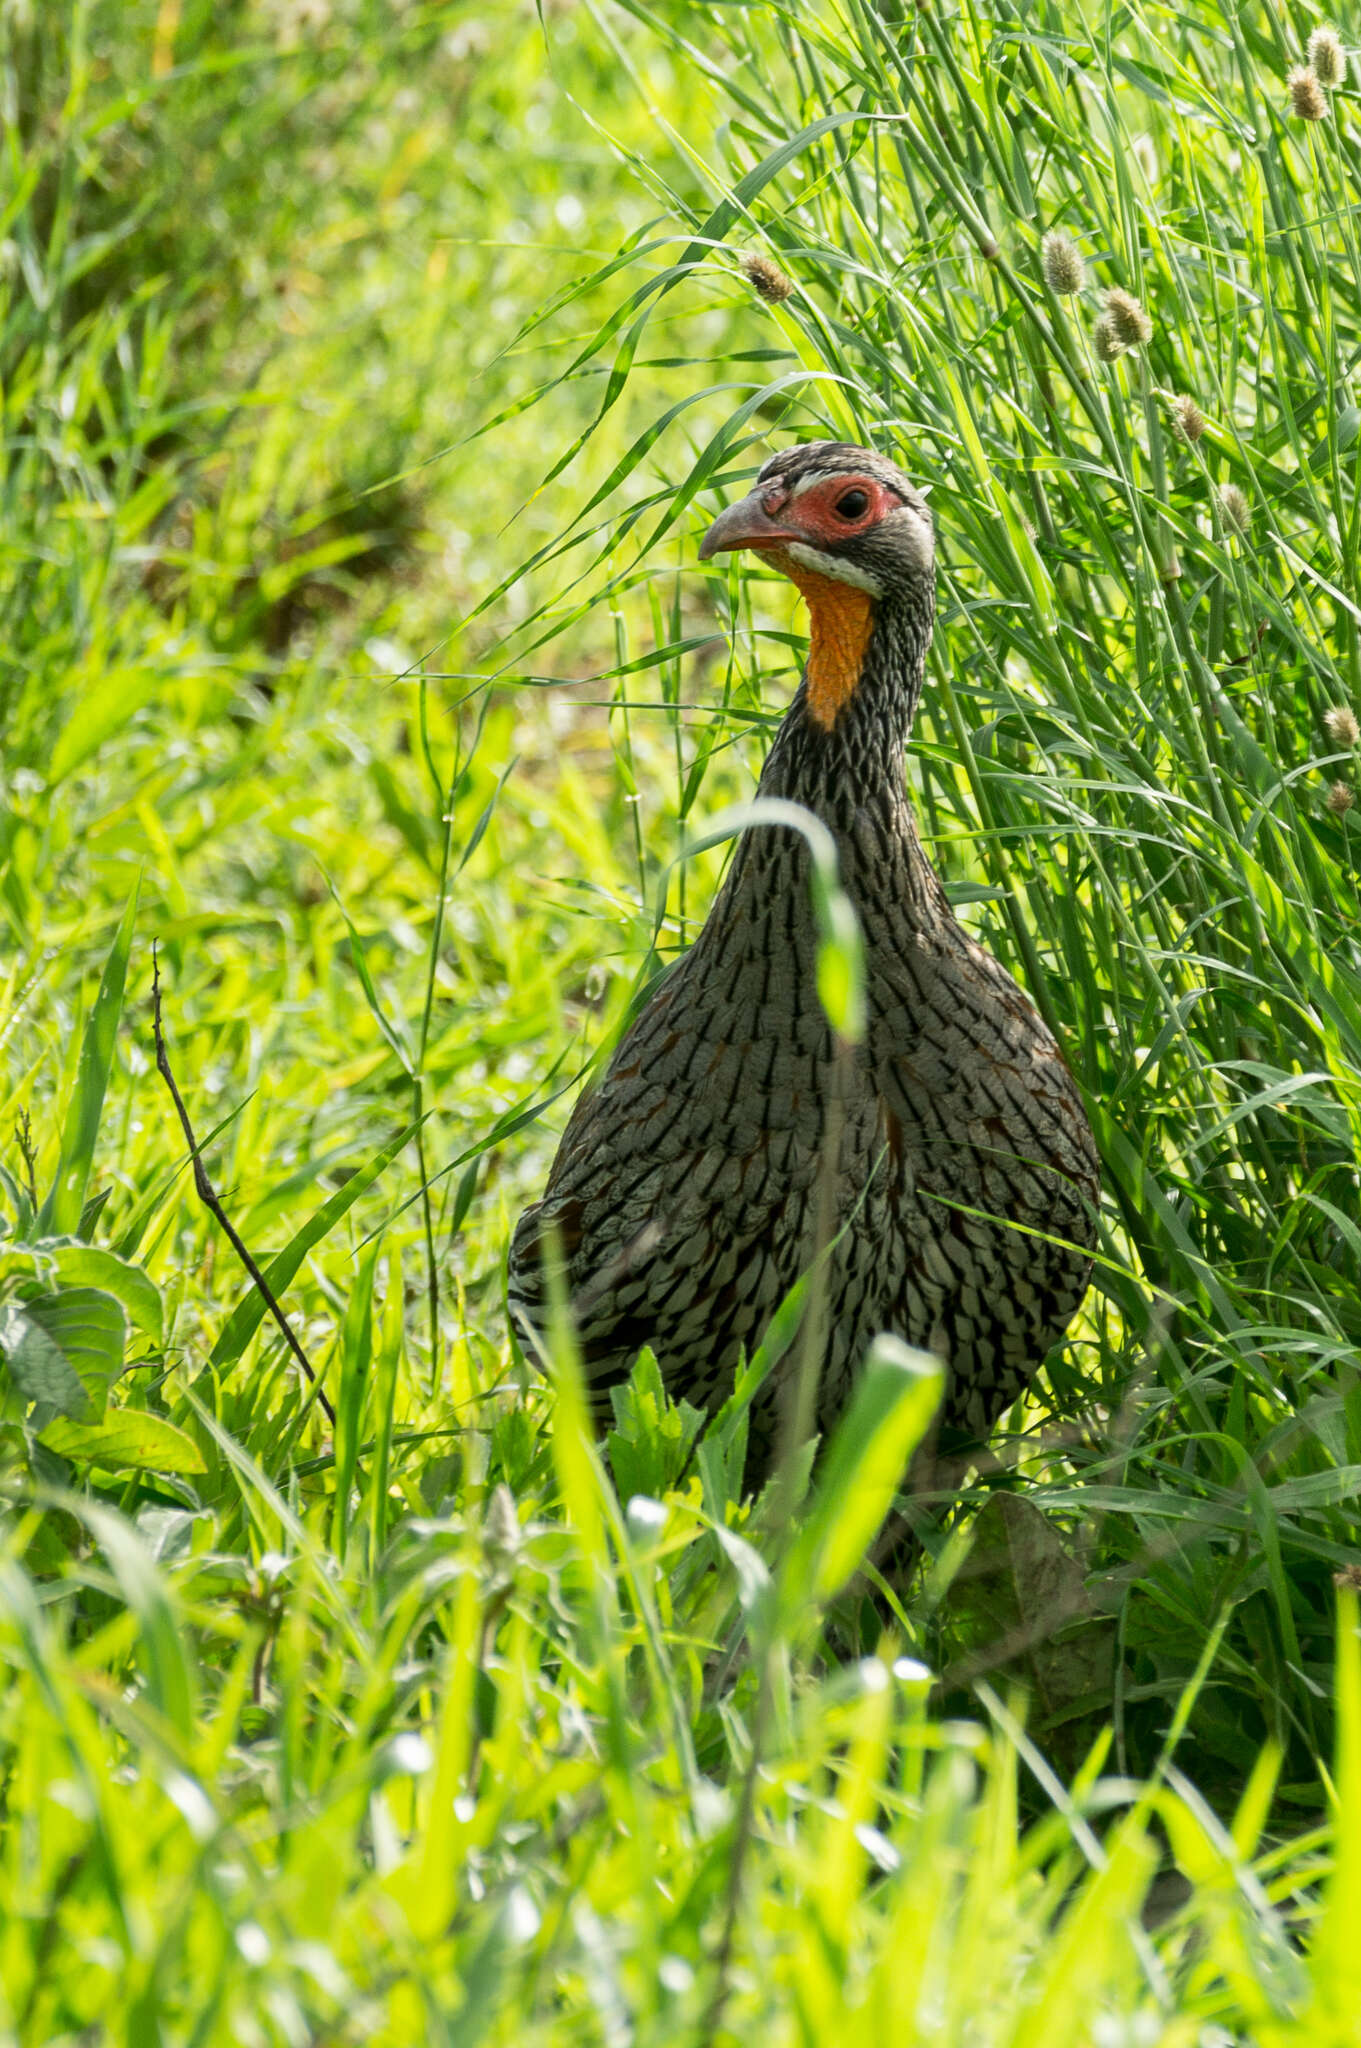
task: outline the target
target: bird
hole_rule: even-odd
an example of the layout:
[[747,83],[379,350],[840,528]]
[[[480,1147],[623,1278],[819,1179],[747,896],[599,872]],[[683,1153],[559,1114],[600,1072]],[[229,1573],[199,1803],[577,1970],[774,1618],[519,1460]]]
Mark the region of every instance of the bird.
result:
[[[840,1043],[819,1001],[809,845],[799,829],[753,820],[739,837],[721,888],[694,943],[648,992],[597,1084],[576,1101],[540,1199],[520,1216],[507,1257],[510,1320],[527,1355],[547,1356],[551,1290],[546,1260],[557,1259],[589,1393],[598,1411],[647,1345],[669,1394],[712,1416],[783,1302],[821,1256],[823,1352],[812,1421],[824,1436],[844,1408],[871,1341],[884,1331],[942,1360],[945,1383],[936,1441],[981,1445],[1071,1324],[1088,1286],[1100,1190],[1098,1156],[1080,1091],[1054,1037],[1010,973],[960,926],[920,838],[905,776],[904,751],[922,691],[935,611],[935,532],[926,500],[891,460],[861,445],[825,440],[794,444],[765,461],[748,496],[722,510],[702,539],[700,558],[749,549],[793,582],[808,607],[808,662],[765,760],[756,795],[802,806],[830,832],[863,943],[865,1030],[853,1049]],[[752,1491],[772,1472],[791,1387],[791,1352],[762,1384],[750,1408],[746,1485]]]

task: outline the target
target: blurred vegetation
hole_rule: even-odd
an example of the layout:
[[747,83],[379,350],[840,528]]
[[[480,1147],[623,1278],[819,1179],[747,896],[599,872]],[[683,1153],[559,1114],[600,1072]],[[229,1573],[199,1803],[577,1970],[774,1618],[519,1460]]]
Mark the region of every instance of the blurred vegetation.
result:
[[[1361,705],[1358,123],[1350,79],[1301,121],[1286,82],[1319,19],[1303,7],[924,10],[870,0],[745,5],[357,0],[10,0],[0,10],[0,550],[0,2042],[634,2042],[1345,2043],[1356,2037],[1361,1715],[1355,1608],[1361,1468],[1361,1004],[1354,740],[1330,713]],[[908,774],[960,914],[1016,970],[1060,1035],[1099,1128],[1107,1194],[1101,1265],[1074,1337],[957,1495],[911,1505],[924,1553],[910,1578],[854,1576],[931,1393],[912,1361],[877,1355],[796,1531],[742,1503],[739,1415],[702,1433],[641,1364],[603,1448],[589,1440],[566,1350],[551,1394],[511,1356],[502,1307],[505,1243],[587,1068],[644,980],[702,918],[725,849],[673,862],[751,782],[802,655],[793,594],[758,570],[694,564],[702,519],[773,445],[830,431],[883,445],[931,492],[942,542],[941,627]],[[273,1283],[334,1410],[334,1427],[200,1200],[152,1041],[153,946],[170,1055],[216,1189]],[[1096,328],[1111,286],[1146,307],[1148,339],[1103,361]],[[1086,265],[1076,294],[1047,282],[1041,238],[1060,229]],[[742,267],[757,252],[793,286],[763,300]]]

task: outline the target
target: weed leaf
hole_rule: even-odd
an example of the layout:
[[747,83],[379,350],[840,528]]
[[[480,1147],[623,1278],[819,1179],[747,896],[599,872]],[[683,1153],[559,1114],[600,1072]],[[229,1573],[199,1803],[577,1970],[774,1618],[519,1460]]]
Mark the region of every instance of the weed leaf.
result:
[[72,1418],[96,1422],[102,1417],[108,1388],[122,1371],[126,1326],[123,1307],[112,1295],[92,1287],[74,1287],[7,1303],[0,1312],[0,1340],[13,1382],[27,1401],[43,1403]]

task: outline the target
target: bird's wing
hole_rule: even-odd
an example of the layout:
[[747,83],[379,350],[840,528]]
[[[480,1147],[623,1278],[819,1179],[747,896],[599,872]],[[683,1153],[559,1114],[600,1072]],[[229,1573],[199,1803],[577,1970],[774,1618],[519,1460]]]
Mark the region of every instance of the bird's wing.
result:
[[700,1361],[748,1340],[795,1278],[807,1231],[805,1215],[821,1161],[822,1113],[817,1060],[826,1043],[816,1033],[777,1032],[675,979],[658,994],[622,1042],[600,1086],[579,1101],[562,1141],[544,1197],[521,1217],[512,1242],[508,1278],[510,1307],[521,1332],[545,1332],[548,1304],[545,1265],[554,1237],[588,1375],[607,1381],[645,1341],[656,1349],[669,1378],[682,1380],[691,1360]]

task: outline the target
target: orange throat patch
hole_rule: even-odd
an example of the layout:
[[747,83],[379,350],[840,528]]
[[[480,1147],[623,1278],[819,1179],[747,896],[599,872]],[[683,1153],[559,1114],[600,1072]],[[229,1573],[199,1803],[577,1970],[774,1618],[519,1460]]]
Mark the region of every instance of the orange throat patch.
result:
[[865,590],[806,569],[794,561],[784,549],[761,550],[797,586],[808,607],[811,631],[807,673],[807,705],[810,716],[824,731],[831,731],[841,710],[851,698],[860,679],[873,623],[873,598]]

